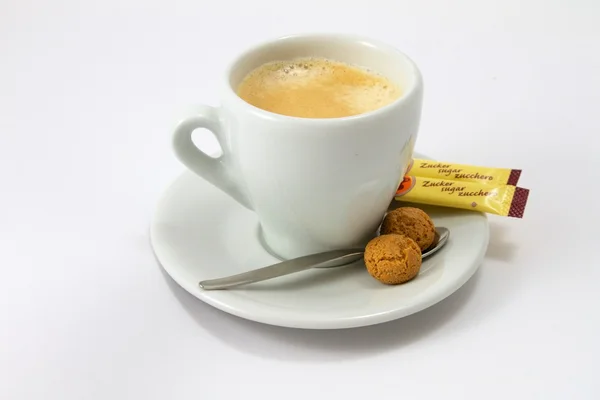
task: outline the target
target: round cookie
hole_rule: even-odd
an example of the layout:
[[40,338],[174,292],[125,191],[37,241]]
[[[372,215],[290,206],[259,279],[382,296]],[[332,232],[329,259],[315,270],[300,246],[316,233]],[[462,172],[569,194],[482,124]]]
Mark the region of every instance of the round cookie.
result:
[[383,283],[392,285],[406,282],[414,278],[418,273],[421,267],[422,259],[420,248],[413,240],[405,236],[394,234],[382,235],[373,239],[367,244],[364,255],[364,259],[367,270],[371,276]]
[[431,246],[435,239],[435,227],[433,222],[429,216],[421,209],[412,207],[400,207],[388,213],[384,219],[381,228],[381,234],[400,234],[408,237],[415,241],[422,251]]

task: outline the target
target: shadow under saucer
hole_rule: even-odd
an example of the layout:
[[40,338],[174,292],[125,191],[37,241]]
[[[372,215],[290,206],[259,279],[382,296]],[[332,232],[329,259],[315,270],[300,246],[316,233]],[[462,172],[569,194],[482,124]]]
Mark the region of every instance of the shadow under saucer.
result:
[[[234,316],[207,305],[184,290],[161,268],[162,273],[171,291],[193,320],[203,329],[224,343],[240,351],[271,359],[302,361],[338,361],[342,359],[371,357],[383,352],[410,345],[426,338],[453,321],[459,327],[471,322],[459,317],[462,311],[471,301],[482,272],[478,272],[461,288],[443,301],[418,313],[393,321],[359,328],[330,330],[315,330],[286,328],[258,323]],[[360,269],[350,266],[347,273],[358,273]]]

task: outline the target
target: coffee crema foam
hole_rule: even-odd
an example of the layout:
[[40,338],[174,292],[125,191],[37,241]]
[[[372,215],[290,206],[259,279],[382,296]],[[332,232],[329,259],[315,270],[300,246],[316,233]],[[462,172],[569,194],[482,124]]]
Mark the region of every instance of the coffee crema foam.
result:
[[310,118],[331,118],[351,116],[369,112],[385,106],[399,98],[402,94],[400,88],[384,76],[360,67],[324,58],[303,58],[289,61],[277,61],[264,64],[249,73],[238,86],[238,95],[247,102],[259,108],[275,113],[290,116]]

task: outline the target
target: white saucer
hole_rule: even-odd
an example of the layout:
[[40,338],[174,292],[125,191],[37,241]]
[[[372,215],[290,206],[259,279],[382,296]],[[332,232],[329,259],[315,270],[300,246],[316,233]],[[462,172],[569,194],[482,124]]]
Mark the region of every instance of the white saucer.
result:
[[474,273],[480,265],[488,244],[489,231],[487,217],[481,213],[435,208],[427,208],[436,225],[448,227],[451,232],[450,240],[444,249],[423,263],[420,273],[415,279],[403,285],[389,286],[377,282],[366,271],[362,261],[347,267],[324,270],[312,270],[234,289],[219,291],[204,291],[197,286],[200,280],[230,275],[272,264],[279,261],[264,250],[259,241],[259,226],[255,214],[247,210],[219,190],[191,172],[185,172],[166,190],[158,204],[151,226],[151,241],[156,255],[163,268],[179,285],[202,301],[233,315],[263,323],[296,328],[325,329],[349,328],[377,324],[406,316],[424,309],[440,301],[461,287]]

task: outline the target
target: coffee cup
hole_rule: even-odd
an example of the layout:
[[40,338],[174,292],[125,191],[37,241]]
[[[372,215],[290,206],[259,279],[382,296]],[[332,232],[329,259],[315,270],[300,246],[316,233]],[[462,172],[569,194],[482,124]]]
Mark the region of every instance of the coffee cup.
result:
[[[287,259],[323,251],[364,245],[375,233],[411,160],[419,127],[423,90],[422,78],[418,68],[410,58],[393,47],[372,39],[358,36],[331,34],[308,34],[287,36],[260,44],[239,55],[226,70],[222,82],[220,107],[201,106],[194,114],[179,122],[173,136],[173,148],[178,159],[188,168],[257,214],[263,241],[268,251],[281,258]],[[300,59],[329,60],[379,74],[400,88],[400,96],[371,111],[340,117],[313,118],[281,114],[252,105],[237,94],[240,84],[253,71],[265,64]],[[199,128],[208,129],[216,136],[223,153],[216,159],[198,149],[192,141],[192,132]]]

